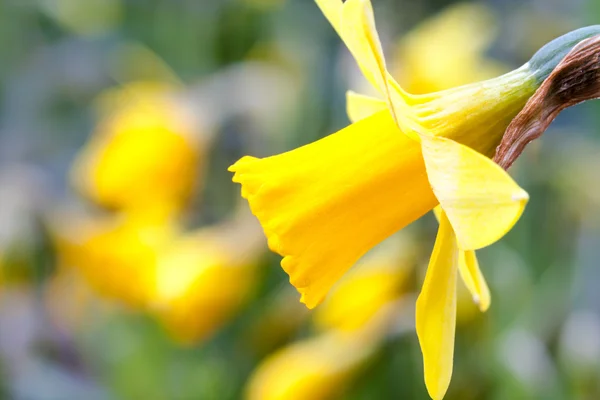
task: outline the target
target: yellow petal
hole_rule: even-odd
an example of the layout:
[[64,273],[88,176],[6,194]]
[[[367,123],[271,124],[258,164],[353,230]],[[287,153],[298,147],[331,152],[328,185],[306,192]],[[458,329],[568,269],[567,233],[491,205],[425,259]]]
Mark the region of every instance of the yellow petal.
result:
[[342,10],[342,23],[341,27],[342,39],[345,43],[357,62],[367,80],[377,89],[388,97],[387,92],[387,84],[386,80],[387,72],[382,47],[375,26],[374,16],[372,6],[370,0],[347,0],[344,4]]
[[398,130],[388,111],[382,111],[374,115],[316,142],[283,154],[262,159],[244,157],[229,169],[235,173],[234,181],[242,184],[242,195],[248,199],[252,211],[258,218],[269,241],[270,248],[283,256],[282,267],[290,276],[290,282],[302,293],[302,300],[310,309],[321,302],[331,287],[360,257],[377,244],[433,208],[437,204],[428,182],[419,145]]
[[371,0],[348,0],[343,3],[339,0],[315,0],[322,11],[336,30],[355,59],[364,76],[384,97],[395,121],[403,131],[417,141],[419,137],[413,132],[420,131],[420,127],[413,118],[411,109],[408,105],[407,100],[413,101],[412,97],[404,91],[387,71],[381,44],[376,28]]
[[351,357],[353,352],[344,338],[336,334],[330,333],[293,344],[280,350],[269,357],[259,365],[252,375],[246,388],[246,399],[251,400],[287,400],[324,399],[337,397],[351,379],[353,368],[361,361],[361,357]]
[[435,400],[442,399],[446,392],[450,382],[453,366],[454,342],[456,319],[456,284],[458,261],[458,250],[455,237],[448,219],[442,214],[439,230],[422,289],[416,304],[416,328],[423,356],[425,381],[430,396]]
[[511,229],[520,217],[529,198],[527,193],[517,185],[507,173],[490,159],[468,147],[446,138],[435,136],[422,136],[422,146],[429,179],[434,192],[454,229],[461,250],[473,250],[488,246],[498,240]]
[[388,106],[386,102],[382,100],[368,96],[359,94],[349,90],[346,95],[347,105],[347,113],[351,122],[357,122],[387,108]]
[[[471,250],[467,251],[459,250],[459,271],[462,279],[472,296],[474,302],[478,305],[479,309],[483,312],[487,311],[491,303],[491,296],[487,284],[483,275],[480,270],[477,258],[475,252]],[[438,222],[442,219],[443,210],[441,206],[437,206],[432,210]]]
[[[227,244],[230,225],[225,224],[203,229],[176,238],[158,254],[156,262],[156,292],[151,301],[151,310],[162,323],[173,338],[183,344],[195,343],[208,337],[234,316],[241,306],[249,299],[249,295],[256,282],[256,272],[257,256],[256,251],[244,252],[243,262],[238,249]],[[242,229],[238,224],[235,228]]]
[[58,216],[51,224],[53,238],[61,264],[77,269],[92,288],[98,293],[105,297],[118,300],[132,307],[141,308],[147,304],[148,299],[154,297],[156,282],[155,270],[157,257],[173,238],[175,231],[173,224],[166,221],[151,221],[131,215],[108,218],[82,218],[67,214]]
[[395,121],[403,131],[414,139],[419,139],[412,131],[419,131],[420,127],[412,118],[412,110],[407,104],[406,99],[407,95],[392,77],[388,74],[381,44],[375,25],[373,9],[370,0],[347,0],[344,4],[342,11],[342,38],[353,55],[365,77],[384,97]]
[[341,0],[316,0],[317,4],[354,57],[365,77],[374,87],[382,93],[387,93],[386,73],[385,62],[379,39],[376,30],[371,2],[367,0],[349,0],[345,2]]
[[266,358],[253,373],[248,382],[245,392],[245,398],[249,400],[323,400],[340,398],[346,387],[350,384],[362,365],[377,347],[383,337],[393,310],[389,308],[359,332],[343,333],[333,330],[287,346]]
[[462,279],[472,296],[474,301],[482,312],[486,312],[491,303],[491,297],[490,292],[484,277],[479,267],[479,266],[475,251],[459,251],[459,271]]

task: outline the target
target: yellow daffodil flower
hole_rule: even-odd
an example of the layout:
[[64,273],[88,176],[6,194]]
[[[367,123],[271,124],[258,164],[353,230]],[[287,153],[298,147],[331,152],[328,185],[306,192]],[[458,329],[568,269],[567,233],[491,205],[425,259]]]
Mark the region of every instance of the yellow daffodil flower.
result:
[[201,229],[178,238],[162,253],[158,256],[156,270],[156,290],[150,305],[152,314],[156,315],[173,337],[183,344],[193,343],[203,340],[219,328],[233,316],[248,299],[255,285],[257,276],[256,267],[263,253],[264,241],[257,231],[259,227],[254,218],[244,217],[234,221],[225,222],[215,226]]
[[598,26],[573,32],[537,53],[531,61],[520,68],[497,78],[431,94],[413,95],[403,90],[387,71],[369,0],[315,0],[351,52],[365,77],[381,95],[381,100],[352,93],[348,95],[348,111],[353,124],[335,134],[292,151],[263,159],[244,157],[230,168],[252,210],[263,226],[270,248],[283,256],[282,266],[301,295],[301,299],[310,309],[321,303],[332,285],[368,250],[439,204],[442,209],[438,234],[416,310],[416,327],[423,355],[426,387],[432,399],[443,399],[449,385],[452,372],[456,315],[456,280],[460,264],[475,295],[483,302],[484,285],[472,251],[492,244],[510,230],[523,212],[528,196],[503,169],[490,159],[507,126],[569,49],[584,38],[598,34]]
[[[154,218],[129,213],[115,218],[76,221],[72,218],[57,218],[53,230],[57,251],[63,267],[73,267],[80,272],[87,283],[99,294],[155,316],[165,327],[172,337],[184,344],[194,343],[204,339],[228,321],[245,302],[256,281],[256,268],[264,249],[264,241],[256,231],[260,228],[253,217],[239,217],[221,224],[182,234],[173,221]],[[68,228],[61,228],[65,220],[69,221]]]
[[79,218],[68,215],[56,216],[51,224],[52,234],[61,265],[78,270],[87,283],[101,296],[119,301],[134,308],[144,309],[155,293],[155,267],[159,254],[163,253],[170,242],[176,237],[177,229],[172,221],[153,218],[146,214],[140,215],[131,213],[110,218]]
[[356,343],[352,338],[336,332],[332,332],[320,336],[296,343],[277,352],[261,364],[251,378],[247,390],[246,399],[251,400],[303,400],[308,399],[323,400],[335,397],[351,377],[353,371],[365,357],[365,352],[360,342]]
[[361,329],[349,331],[331,330],[312,338],[297,342],[278,351],[263,361],[252,375],[246,388],[246,399],[251,400],[324,400],[338,397],[359,371],[361,366],[375,351],[387,332],[390,318],[395,308],[388,304],[380,309]]
[[168,204],[177,211],[190,195],[196,182],[197,172],[201,170],[208,134],[199,131],[199,122],[177,97],[176,89],[170,85],[157,83],[132,83],[114,92],[110,92],[102,97],[103,117],[91,139],[76,160],[72,173],[74,184],[83,193],[97,203],[110,208],[127,209],[151,206],[157,204]]
[[378,312],[386,305],[398,301],[402,294],[408,277],[412,270],[411,265],[414,261],[414,251],[409,250],[410,242],[406,237],[398,238],[394,236],[372,250],[358,262],[355,268],[341,279],[321,306],[315,312],[313,320],[315,327],[321,331],[335,329],[349,332],[359,330]]
[[399,41],[394,58],[394,70],[398,80],[408,92],[418,94],[435,92],[495,77],[507,71],[507,67],[499,62],[485,57],[484,54],[496,36],[497,27],[491,11],[484,4],[476,3],[460,3],[449,6],[441,12],[419,24],[416,29],[412,30]]

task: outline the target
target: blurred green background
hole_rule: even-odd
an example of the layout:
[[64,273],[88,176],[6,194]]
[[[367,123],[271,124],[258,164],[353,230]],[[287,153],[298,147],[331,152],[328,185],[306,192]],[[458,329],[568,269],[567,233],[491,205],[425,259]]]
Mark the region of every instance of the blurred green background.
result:
[[[324,305],[311,313],[304,308],[279,265],[280,258],[267,250],[266,242],[226,168],[246,153],[263,157],[311,142],[347,125],[344,91],[365,86],[349,53],[311,0],[0,0],[0,397],[8,399],[427,399],[420,352],[414,329],[414,303],[435,236],[436,223],[432,215],[417,222],[365,259]],[[480,262],[493,294],[492,309],[481,315],[464,290],[459,304],[454,376],[446,399],[600,399],[600,177],[600,105],[592,102],[564,111],[541,141],[533,143],[510,172],[532,197],[522,219],[504,240],[480,253]],[[379,32],[393,73],[410,92],[429,92],[488,78],[520,66],[544,43],[572,29],[599,21],[600,2],[593,0],[496,0],[456,3],[449,0],[373,0]],[[383,316],[388,322],[384,332],[359,336],[347,343],[336,339],[336,331],[356,332]]]

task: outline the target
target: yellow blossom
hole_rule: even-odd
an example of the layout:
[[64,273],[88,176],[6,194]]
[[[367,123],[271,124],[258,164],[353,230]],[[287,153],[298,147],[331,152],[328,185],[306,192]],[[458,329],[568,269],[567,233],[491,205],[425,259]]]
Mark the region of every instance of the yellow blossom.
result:
[[[254,285],[256,277],[256,267],[264,245],[262,238],[256,234],[257,224],[254,218],[239,218],[214,226],[182,234],[173,221],[146,215],[138,216],[134,212],[117,217],[106,219],[90,219],[56,218],[53,230],[57,250],[63,266],[76,268],[90,286],[103,296],[116,300],[134,308],[154,314],[173,337],[182,343],[190,343],[202,340],[219,328],[230,319],[245,301]],[[65,220],[69,221],[68,228],[62,228]]]
[[197,171],[201,171],[208,134],[199,130],[199,122],[176,95],[176,89],[170,85],[158,83],[132,83],[119,90],[110,92],[102,97],[103,117],[89,142],[76,160],[72,174],[75,186],[83,193],[97,203],[110,208],[127,209],[138,208],[160,203],[167,204],[176,210],[188,199],[196,183]]
[[355,269],[341,279],[329,297],[314,315],[313,326],[317,332],[317,336],[294,343],[270,356],[260,365],[251,378],[247,390],[247,398],[272,400],[285,399],[324,399],[337,398],[360,370],[361,365],[377,349],[390,330],[400,307],[405,285],[415,253],[411,248],[413,243],[405,236],[396,235],[370,251],[360,262]]
[[[246,156],[230,168],[236,172],[234,180],[242,183],[242,195],[249,198],[251,207],[262,223],[272,249],[286,256],[281,264],[290,273],[292,282],[301,291],[308,306],[313,307],[323,299],[327,291],[345,270],[373,246],[433,208],[441,199],[459,231],[464,247],[480,247],[496,240],[510,227],[521,210],[526,196],[491,160],[449,138],[459,140],[488,154],[492,153],[506,125],[536,88],[535,75],[524,68],[485,84],[472,85],[432,95],[410,96],[402,91],[388,75],[378,77],[382,56],[377,50],[372,54],[362,48],[376,32],[372,30],[359,37],[360,31],[351,26],[369,27],[369,20],[359,23],[369,15],[363,8],[369,2],[349,1],[339,5],[351,23],[345,37],[366,75],[379,89],[385,83],[384,93],[391,93],[387,101],[368,100],[371,105],[378,102],[378,111],[343,130],[314,143],[290,152],[260,160]],[[471,219],[472,213],[464,212],[478,206],[483,211],[488,208],[490,198],[495,200],[492,213],[486,216],[486,222],[498,222],[481,233],[473,234],[473,224],[480,228],[483,224]],[[499,185],[488,184],[473,197],[468,188],[478,188],[479,179],[499,178]],[[363,96],[350,95],[349,109],[361,110]],[[487,175],[473,174],[470,163],[475,163],[483,171],[491,170]],[[505,191],[507,179],[510,191],[507,196],[499,196],[494,190]],[[322,6],[335,10],[337,2],[321,2]],[[317,223],[325,214],[328,218],[327,223]],[[318,267],[325,264],[329,266],[325,272]],[[348,251],[340,252],[333,249],[346,247]],[[378,49],[377,44],[367,49]],[[394,111],[402,108],[403,114]]]
[[397,301],[402,295],[407,278],[411,271],[414,253],[409,250],[410,241],[406,238],[392,237],[371,251],[359,261],[355,268],[345,275],[333,289],[329,296],[314,314],[314,324],[318,330],[336,329],[344,331],[353,331],[358,330],[362,327],[380,310],[386,305]]
[[246,399],[251,400],[324,400],[338,397],[360,369],[361,365],[371,356],[384,337],[388,327],[387,321],[393,312],[393,306],[388,305],[380,309],[361,329],[345,332],[337,330],[331,330],[312,338],[297,342],[278,351],[262,362],[250,378],[246,391]]
[[54,241],[61,264],[78,270],[89,285],[102,296],[116,300],[133,307],[144,308],[155,291],[155,267],[158,256],[175,236],[177,228],[172,221],[132,213],[108,218],[77,217],[60,215],[54,217],[51,225]]
[[156,269],[156,291],[150,305],[152,312],[156,315],[173,337],[184,343],[192,343],[202,340],[219,328],[235,314],[246,301],[255,285],[257,276],[256,268],[262,254],[263,240],[257,233],[258,225],[254,219],[247,217],[194,231],[178,238],[158,257]]
[[449,385],[452,371],[456,317],[456,280],[462,253],[471,288],[482,291],[483,286],[475,257],[470,252],[494,243],[510,230],[523,212],[528,196],[491,158],[508,124],[570,48],[582,40],[599,32],[598,27],[586,28],[569,34],[537,53],[531,61],[520,68],[497,78],[430,94],[414,95],[407,93],[388,73],[369,0],[315,0],[353,55],[364,76],[380,94],[381,100],[350,93],[348,109],[353,125],[318,141],[283,154],[261,159],[245,156],[230,168],[252,210],[263,226],[270,248],[283,256],[282,266],[301,295],[301,299],[310,309],[321,303],[332,285],[370,248],[440,204],[442,211],[440,227],[416,310],[416,327],[423,355],[426,387],[432,399],[443,399]]
[[[263,225],[271,249],[283,255],[282,266],[302,295],[302,299],[310,308],[321,302],[332,285],[352,264],[374,245],[428,211],[440,201],[453,221],[454,229],[460,232],[461,244],[469,250],[488,245],[503,235],[514,223],[522,211],[527,195],[497,166],[484,156],[452,139],[461,140],[489,154],[508,123],[537,87],[534,75],[523,69],[486,85],[475,85],[440,94],[420,97],[407,95],[388,75],[375,29],[370,1],[319,1],[322,10],[353,54],[365,76],[384,97],[383,102],[352,94],[349,98],[350,119],[361,120],[336,134],[291,152],[261,160],[245,157],[232,167],[235,181],[242,183],[242,193]],[[452,365],[456,300],[453,267],[458,265],[442,256],[437,263],[435,250],[428,278],[417,311],[425,317],[427,335],[420,334],[424,356],[427,385],[433,398],[443,397],[449,382]],[[441,244],[450,251],[459,250],[450,222],[444,229],[452,233]],[[425,301],[428,293],[444,293],[437,301]],[[424,325],[417,315],[417,330]],[[363,112],[364,99],[369,106],[368,112]],[[449,273],[447,280],[438,270]],[[495,107],[485,106],[495,102]]]
[[313,399],[318,400],[330,398],[337,394],[362,356],[353,346],[348,344],[346,337],[337,333],[329,333],[285,348],[271,356],[261,365],[251,378],[247,391],[247,400],[298,400]]

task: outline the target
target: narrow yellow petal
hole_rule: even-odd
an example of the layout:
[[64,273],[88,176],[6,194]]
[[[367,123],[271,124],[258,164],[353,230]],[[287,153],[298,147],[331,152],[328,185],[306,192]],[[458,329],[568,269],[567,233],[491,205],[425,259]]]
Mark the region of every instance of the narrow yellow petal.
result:
[[463,251],[459,250],[459,271],[462,279],[473,298],[473,300],[478,306],[481,311],[484,312],[488,310],[491,303],[491,297],[489,289],[484,277],[479,267],[479,264],[476,256],[475,251]]
[[419,144],[400,132],[388,111],[382,111],[325,138],[287,153],[261,159],[245,157],[229,168],[235,173],[234,181],[242,184],[242,195],[248,199],[252,211],[258,218],[266,234],[270,248],[283,256],[282,267],[290,276],[290,281],[302,294],[302,301],[311,309],[322,301],[333,284],[366,252],[380,242],[430,210],[437,204],[428,182]]
[[383,100],[360,94],[349,90],[346,95],[347,103],[347,113],[351,122],[357,122],[387,108],[388,107],[387,103]]
[[446,216],[442,214],[439,230],[422,289],[416,304],[416,328],[423,356],[425,379],[428,392],[434,400],[443,399],[449,385],[453,368],[454,341],[456,322],[456,285],[458,261],[458,250],[454,234]]
[[380,42],[375,29],[372,7],[369,0],[349,0],[345,2],[341,0],[314,0],[354,57],[365,77],[376,89],[384,94],[386,86],[385,78],[386,74],[385,63]]
[[405,133],[414,139],[419,140],[414,131],[420,131],[420,126],[412,119],[412,111],[407,103],[409,96],[388,73],[382,48],[376,28],[372,5],[370,0],[348,0],[343,3],[339,0],[315,0],[322,11],[336,30],[356,61],[364,76],[384,97],[395,121]]
[[395,121],[403,131],[414,139],[418,139],[413,131],[419,131],[420,127],[412,118],[412,111],[405,101],[407,95],[388,72],[380,40],[376,28],[372,5],[370,0],[347,0],[344,4],[342,11],[342,38],[353,55],[365,77],[384,97]]
[[[459,271],[462,279],[472,296],[473,300],[478,306],[482,312],[486,312],[491,303],[491,297],[490,292],[484,277],[480,270],[477,258],[475,252],[471,250],[467,251],[459,250]],[[432,210],[438,222],[442,220],[444,210],[438,205]]]
[[367,80],[377,89],[388,97],[387,92],[387,84],[386,80],[387,72],[382,47],[375,26],[374,14],[370,0],[348,0],[343,4],[342,15],[342,39],[346,44],[348,48],[353,55]]
[[490,159],[470,148],[445,137],[423,135],[422,140],[423,153],[430,183],[455,232],[461,250],[473,250],[488,246],[498,240],[511,229],[520,217],[529,198],[527,193],[517,185],[507,173]]

